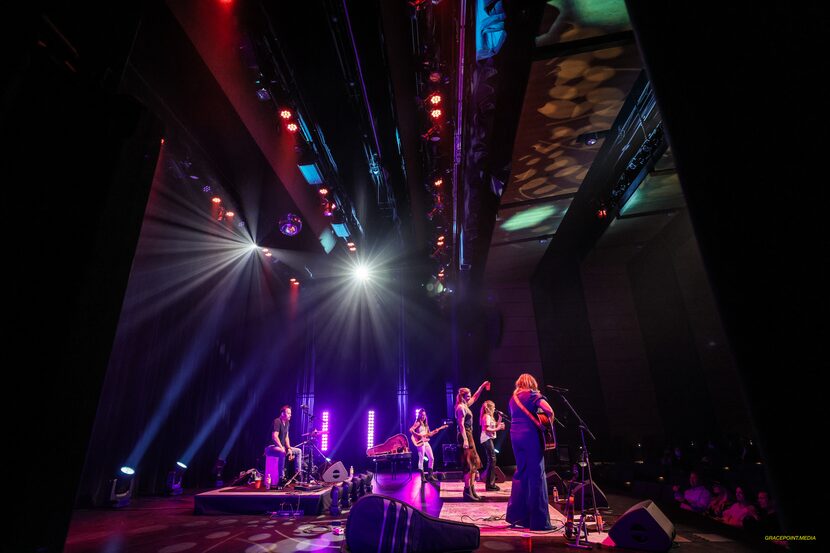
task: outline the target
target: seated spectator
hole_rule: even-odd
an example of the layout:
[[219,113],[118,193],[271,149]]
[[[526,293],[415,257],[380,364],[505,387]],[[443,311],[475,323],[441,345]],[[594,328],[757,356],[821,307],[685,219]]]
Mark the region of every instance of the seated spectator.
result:
[[705,513],[707,515],[718,519],[722,518],[724,510],[730,506],[731,502],[728,490],[726,487],[717,482],[713,482],[712,487],[713,496]]
[[744,521],[747,517],[754,516],[756,509],[747,501],[743,487],[737,486],[735,493],[736,502],[732,505],[723,511],[722,521],[731,526],[742,528]]
[[711,500],[711,494],[707,488],[700,482],[700,477],[697,471],[691,471],[689,479],[689,487],[685,490],[681,492],[679,486],[675,485],[673,489],[675,493],[675,499],[679,502],[682,509],[702,513],[708,508]]
[[767,535],[774,535],[779,533],[779,523],[777,513],[769,497],[768,491],[758,491],[757,498],[757,509],[744,520],[744,527],[750,532],[760,537]]

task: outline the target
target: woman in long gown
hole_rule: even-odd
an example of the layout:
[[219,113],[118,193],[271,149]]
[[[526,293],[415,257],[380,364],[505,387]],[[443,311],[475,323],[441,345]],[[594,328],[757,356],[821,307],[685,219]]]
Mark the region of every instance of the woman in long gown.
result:
[[547,401],[538,390],[538,384],[532,375],[525,373],[517,379],[514,393],[509,402],[510,417],[512,422],[510,434],[517,465],[512,481],[511,495],[507,507],[506,519],[508,523],[535,530],[549,530],[553,528],[550,522],[544,460],[544,448],[540,430],[516,402],[517,398],[532,416],[541,411],[553,419],[553,410]]

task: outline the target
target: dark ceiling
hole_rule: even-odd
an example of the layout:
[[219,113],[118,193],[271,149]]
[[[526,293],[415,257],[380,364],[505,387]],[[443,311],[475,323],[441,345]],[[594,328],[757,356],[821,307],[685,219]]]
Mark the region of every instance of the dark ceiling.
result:
[[[192,146],[181,155],[217,189],[226,191],[258,245],[315,254],[302,260],[309,267],[336,243],[336,252],[346,256],[345,241],[357,241],[361,253],[382,249],[423,262],[425,278],[445,267],[450,282],[459,275],[459,231],[464,228],[471,168],[454,161],[457,112],[453,107],[460,70],[458,7],[446,2],[417,9],[404,3],[328,1],[290,3],[169,1],[148,6],[125,72],[124,86],[163,113],[170,130],[188,138]],[[493,150],[510,143],[509,153],[488,154],[495,159],[509,155],[508,175],[501,198],[472,204],[484,223],[485,234],[467,260],[486,282],[529,279],[552,242],[591,171],[614,179],[621,162],[636,151],[603,147],[637,107],[629,99],[643,68],[622,1],[609,1],[600,8],[583,3],[545,5],[533,27],[537,29],[525,83],[497,82],[495,101],[518,121],[514,133],[501,134]],[[647,215],[684,207],[679,185],[669,154],[634,183],[623,202],[612,205],[608,241],[625,229],[651,224]],[[334,218],[345,218],[351,236],[335,240],[330,218],[323,216],[317,187],[308,184],[297,167],[301,159],[315,160],[339,209]],[[435,91],[444,97],[442,118],[435,123],[441,142],[423,139],[433,122],[428,116],[425,97]],[[277,231],[277,222],[289,212],[301,215],[305,227],[298,237],[287,238]],[[287,133],[276,112],[287,105],[302,122],[302,132]],[[462,149],[477,130],[467,104],[462,102]],[[483,86],[470,80],[475,58],[466,52],[464,86]],[[270,99],[257,98],[257,88],[268,88]],[[429,83],[428,73],[438,70],[441,81]],[[599,133],[597,143],[584,142],[589,133]],[[446,236],[446,246],[436,247],[437,236]],[[593,191],[586,207],[598,207]],[[438,177],[445,181],[443,190],[433,186]],[[473,43],[476,36],[468,31],[466,42]],[[514,95],[522,104],[504,101]]]

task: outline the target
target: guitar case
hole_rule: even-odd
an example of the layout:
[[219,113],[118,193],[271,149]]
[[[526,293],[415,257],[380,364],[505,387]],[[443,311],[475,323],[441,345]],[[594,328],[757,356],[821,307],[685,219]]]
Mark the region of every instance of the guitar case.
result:
[[418,553],[467,552],[477,550],[480,545],[480,529],[472,524],[444,520],[427,515],[409,504],[391,497],[373,494],[362,497],[352,506],[346,524],[346,551],[354,553]]

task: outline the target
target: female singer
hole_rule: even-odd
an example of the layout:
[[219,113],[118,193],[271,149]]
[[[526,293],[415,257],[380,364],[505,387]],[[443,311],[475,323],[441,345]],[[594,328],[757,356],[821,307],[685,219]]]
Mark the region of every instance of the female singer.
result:
[[455,417],[458,424],[458,443],[463,447],[461,458],[464,477],[464,486],[463,499],[470,501],[480,501],[481,497],[475,492],[475,484],[481,464],[476,448],[472,432],[473,424],[473,415],[470,407],[478,398],[485,387],[489,390],[491,384],[486,380],[471,397],[470,388],[460,388],[456,398]]
[[543,441],[537,424],[531,419],[540,410],[553,420],[553,409],[539,391],[537,382],[530,374],[524,373],[516,380],[514,393],[509,402],[511,425],[510,434],[515,455],[517,466],[512,482],[511,495],[507,507],[506,522],[534,530],[553,530],[550,520],[548,506],[548,497],[545,473]]
[[500,489],[495,483],[496,473],[495,469],[496,465],[496,454],[494,442],[498,430],[503,430],[505,427],[500,413],[497,421],[494,417],[495,411],[495,402],[488,400],[484,402],[480,411],[480,423],[481,429],[480,442],[483,446],[486,453],[487,459],[486,476],[487,474],[485,490],[490,491],[497,491]]
[[[438,482],[433,474],[434,458],[433,452],[429,442],[423,438],[429,435],[429,428],[428,421],[425,409],[419,409],[416,421],[410,428],[410,432],[413,437],[421,442],[421,445],[416,446],[419,456],[418,465],[418,469],[421,475],[422,482]],[[425,475],[423,464],[425,455],[428,460],[428,473]]]

